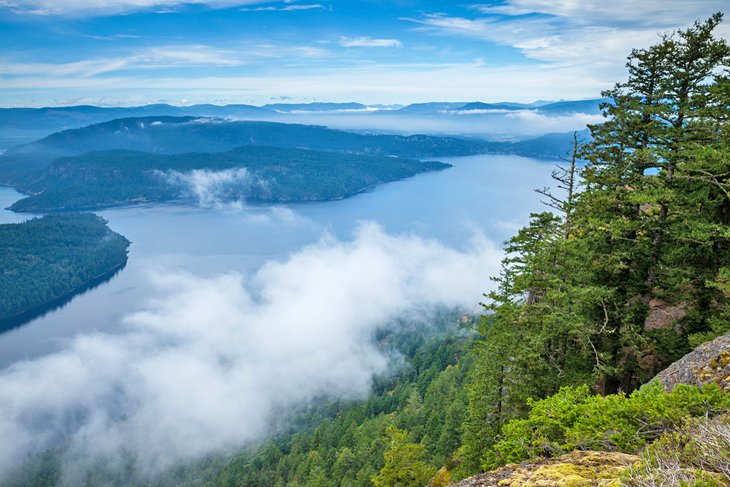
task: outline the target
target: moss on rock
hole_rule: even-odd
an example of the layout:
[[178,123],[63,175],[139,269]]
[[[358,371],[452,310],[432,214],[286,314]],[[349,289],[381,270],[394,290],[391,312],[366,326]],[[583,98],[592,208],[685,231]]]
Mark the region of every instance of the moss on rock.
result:
[[542,458],[517,464],[511,464],[490,472],[462,481],[457,487],[612,487],[621,485],[620,477],[629,467],[639,461],[638,456],[614,452],[586,451],[575,451],[568,454],[549,459]]

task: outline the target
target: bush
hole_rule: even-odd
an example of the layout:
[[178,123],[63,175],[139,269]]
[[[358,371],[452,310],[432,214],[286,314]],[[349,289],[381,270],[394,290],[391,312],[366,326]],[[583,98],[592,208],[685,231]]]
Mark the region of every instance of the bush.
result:
[[712,417],[730,411],[730,396],[714,384],[702,387],[679,385],[670,393],[666,393],[659,383],[651,383],[629,395],[620,394],[601,396],[592,394],[587,386],[561,388],[558,393],[543,400],[529,402],[531,410],[527,418],[511,421],[505,425],[491,452],[487,454],[486,468],[493,468],[506,463],[515,463],[531,458],[542,456],[553,457],[575,450],[598,450],[636,453],[666,432],[677,429],[692,417]]

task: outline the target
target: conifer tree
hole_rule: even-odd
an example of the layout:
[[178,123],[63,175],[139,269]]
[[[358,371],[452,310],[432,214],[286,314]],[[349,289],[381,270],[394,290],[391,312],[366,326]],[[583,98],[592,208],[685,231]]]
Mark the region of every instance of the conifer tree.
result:
[[[715,39],[711,34],[723,17],[719,12],[706,21],[664,37],[660,44],[644,50],[634,50],[628,58],[629,79],[603,94],[613,100],[604,105],[607,122],[590,128],[594,140],[585,149],[584,156],[589,162],[582,174],[585,187],[577,199],[578,225],[594,249],[595,281],[614,289],[606,308],[606,326],[598,339],[602,345],[601,352],[610,357],[613,367],[604,374],[601,389],[605,393],[635,389],[675,356],[660,357],[661,340],[676,342],[689,332],[707,332],[713,311],[709,309],[707,282],[718,274],[720,261],[727,257],[727,221],[722,221],[722,208],[728,205],[727,195],[722,193],[722,179],[727,170],[720,159],[698,149],[723,146],[722,132],[730,112],[728,104],[722,105],[721,71],[728,68],[730,50],[724,39]],[[653,306],[683,306],[677,313],[691,315],[685,323],[658,331],[647,329],[646,323]],[[708,255],[714,256],[715,262],[705,261]]]
[[[590,127],[592,139],[576,155],[587,162],[580,172],[581,189],[574,190],[575,174],[564,170],[555,174],[568,197],[556,196],[546,188],[540,191],[560,216],[545,213],[532,215],[531,223],[508,242],[502,272],[485,308],[492,314],[481,320],[482,339],[475,347],[476,360],[469,381],[467,417],[461,454],[468,472],[484,465],[485,456],[505,421],[524,415],[528,397],[541,398],[554,393],[560,386],[587,384],[599,393],[631,392],[701,340],[710,338],[730,327],[730,127],[730,49],[725,41],[712,36],[723,15],[717,13],[708,20],[666,36],[654,47],[632,51],[628,59],[629,79],[602,94],[610,100],[602,106],[606,122]],[[656,309],[670,310],[669,319],[658,320]]]

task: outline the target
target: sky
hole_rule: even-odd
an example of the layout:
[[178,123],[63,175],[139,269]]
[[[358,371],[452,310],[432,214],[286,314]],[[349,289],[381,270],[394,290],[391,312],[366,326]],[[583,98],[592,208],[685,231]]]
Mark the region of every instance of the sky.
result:
[[[110,106],[168,103],[177,105],[242,103],[260,105],[273,102],[354,101],[370,104],[402,104],[431,101],[519,101],[598,98],[600,91],[625,78],[625,59],[632,48],[646,47],[659,41],[659,36],[728,8],[726,0],[503,0],[478,3],[437,0],[193,0],[0,0],[0,107],[92,104]],[[730,25],[727,21],[717,33],[730,38]]]

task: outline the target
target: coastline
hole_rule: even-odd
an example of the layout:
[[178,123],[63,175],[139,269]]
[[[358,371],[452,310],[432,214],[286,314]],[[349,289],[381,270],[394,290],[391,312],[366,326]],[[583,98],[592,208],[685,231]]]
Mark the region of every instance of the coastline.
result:
[[103,273],[93,277],[57,297],[49,301],[44,302],[25,309],[9,317],[0,319],[0,334],[7,332],[24,325],[50,312],[63,307],[70,302],[76,297],[85,293],[111,280],[126,267],[129,257],[125,257],[124,261]]

